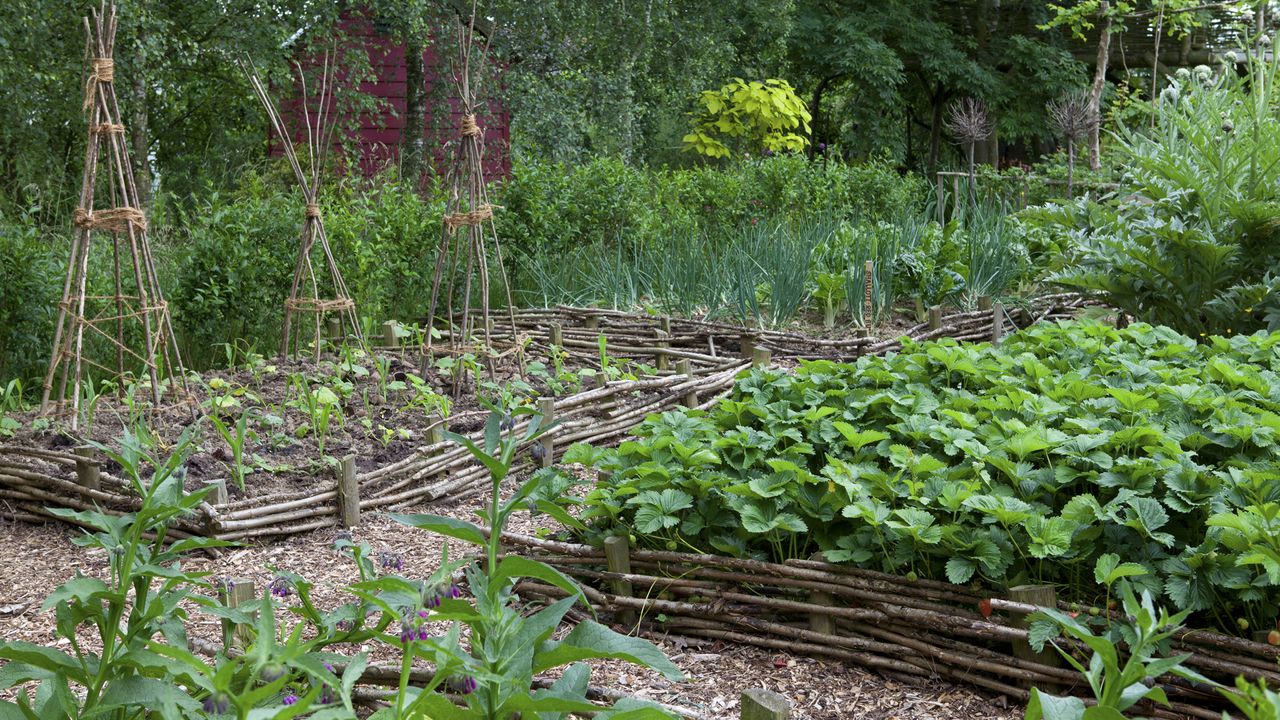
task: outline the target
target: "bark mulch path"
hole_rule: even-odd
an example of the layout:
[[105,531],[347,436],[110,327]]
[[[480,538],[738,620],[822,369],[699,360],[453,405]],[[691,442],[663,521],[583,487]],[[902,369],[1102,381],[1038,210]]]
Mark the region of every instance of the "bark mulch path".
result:
[[[740,692],[750,687],[763,687],[783,694],[794,703],[793,720],[970,720],[974,718],[1010,720],[1021,717],[1021,709],[1001,699],[939,681],[927,686],[911,686],[837,662],[720,643],[687,644],[678,639],[657,639],[660,646],[688,676],[688,682],[672,683],[655,673],[614,661],[595,663],[591,685],[685,708],[706,718],[737,718]],[[4,562],[0,562],[0,638],[47,644],[56,643],[53,613],[39,611],[44,597],[74,573],[102,576],[106,567],[106,555],[71,544],[79,531],[59,524],[37,525],[0,521],[0,546],[5,547]],[[220,576],[253,580],[260,591],[268,586],[276,568],[297,573],[314,583],[313,596],[320,607],[333,607],[345,600],[342,588],[356,579],[351,561],[332,549],[338,531],[328,528],[269,543],[259,543],[226,550],[217,560],[195,555],[183,565]],[[424,577],[437,568],[444,541],[433,534],[399,525],[383,515],[367,515],[353,534],[355,540],[368,542],[374,551],[396,552],[404,558],[403,576]],[[192,613],[190,634],[218,642],[220,630],[217,619]],[[474,504],[466,503],[453,507],[433,506],[430,511],[472,520]],[[373,663],[398,660],[395,649],[376,647],[359,648],[371,651]],[[535,530],[535,520],[519,512],[508,529],[523,533]],[[448,541],[451,558],[464,552],[459,543]]]

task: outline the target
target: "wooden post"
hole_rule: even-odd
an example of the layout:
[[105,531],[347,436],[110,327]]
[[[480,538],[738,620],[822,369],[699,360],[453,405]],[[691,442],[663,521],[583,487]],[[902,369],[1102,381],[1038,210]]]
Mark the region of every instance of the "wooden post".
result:
[[1002,303],[994,303],[992,310],[992,317],[991,340],[992,344],[998,344],[1002,341],[1003,331],[1004,308]]
[[671,318],[668,316],[662,316],[659,320],[659,325],[660,329],[668,335],[671,335]]
[[941,306],[935,305],[928,309],[928,330],[936,330],[941,329],[943,316]]
[[[237,607],[243,603],[253,601],[256,596],[255,586],[252,580],[244,579],[232,579],[221,585],[218,590],[219,600],[225,607],[232,608]],[[237,624],[229,619],[224,618],[221,622],[224,650],[229,650],[236,645],[247,647],[252,640],[252,627],[247,624]]]
[[740,702],[741,707],[740,720],[789,720],[791,716],[791,704],[784,696],[769,690],[761,688],[754,688],[743,691]]
[[342,334],[342,321],[340,316],[333,316],[327,318],[326,322],[327,326],[327,334],[331,344],[335,347],[341,344]]
[[754,348],[755,348],[753,336],[747,333],[740,334],[741,357],[744,359],[752,359],[754,356]]
[[342,458],[339,468],[338,495],[341,525],[345,528],[355,527],[358,523],[360,514],[358,485],[355,470],[355,454],[349,454]]
[[870,328],[874,321],[873,289],[874,285],[874,265],[872,260],[867,260],[865,264],[865,327]]
[[[543,450],[543,455],[540,461],[541,467],[550,467],[554,462],[554,437],[549,433],[545,433],[540,440]],[[555,420],[555,409],[554,398],[539,398],[538,403],[540,412],[543,416],[543,427],[547,426]]]
[[212,488],[211,492],[206,496],[206,501],[215,508],[224,505],[228,502],[228,494],[225,479],[214,479],[207,482]]
[[98,490],[100,486],[100,463],[97,459],[95,447],[87,445],[81,445],[74,448],[74,453],[77,457],[76,462],[77,482],[83,487],[90,490]]
[[392,320],[383,323],[383,333],[384,345],[389,349],[396,349],[399,345],[399,339],[396,332],[397,323]]
[[[809,617],[809,626],[811,631],[827,635],[836,635],[835,619],[832,615],[820,613],[811,613]],[[825,607],[834,607],[834,596],[830,593],[816,590],[809,593],[809,604]],[[812,554],[809,560],[824,561],[826,557],[821,552]]]
[[554,346],[561,348],[564,346],[563,331],[562,325],[558,322],[552,322],[549,327],[548,334],[549,343]]
[[598,315],[592,314],[588,314],[584,319],[584,327],[588,329],[598,329],[600,325],[600,319]]
[[[691,380],[694,378],[690,360],[686,359],[680,359],[677,363],[677,373]],[[698,407],[698,396],[696,390],[691,389],[685,393],[683,401],[684,406],[690,408]]]
[[[1009,588],[1010,601],[1055,609],[1057,605],[1056,589],[1051,585],[1022,585]],[[1016,658],[1034,661],[1056,667],[1060,665],[1058,654],[1049,648],[1037,654],[1024,639],[1013,643],[1013,653]],[[1017,615],[1010,619],[1016,627],[1029,628],[1028,615]],[[1024,682],[1024,687],[1030,686]]]
[[771,363],[771,350],[767,348],[759,347],[754,348],[752,359],[753,366],[758,367],[768,367]]
[[666,351],[669,345],[669,333],[660,329],[655,331],[657,339],[655,343],[655,349],[656,367],[660,372],[669,370],[669,360]]
[[[624,536],[610,536],[605,539],[604,544],[608,570],[613,573],[630,574],[631,570],[629,555],[629,539]],[[618,596],[627,597],[633,597],[633,587],[631,581],[618,579],[610,582],[612,592]],[[617,615],[624,626],[633,626],[637,620],[635,610],[623,607]]]
[[443,420],[439,413],[432,413],[429,417],[429,425],[427,430],[426,441],[428,445],[434,445],[444,442],[444,437],[443,433],[444,425]]
[[863,338],[871,338],[871,332],[870,328],[862,327],[855,330],[856,337]]
[[990,295],[982,295],[977,298],[977,308],[980,310],[988,310],[992,309],[993,299]]

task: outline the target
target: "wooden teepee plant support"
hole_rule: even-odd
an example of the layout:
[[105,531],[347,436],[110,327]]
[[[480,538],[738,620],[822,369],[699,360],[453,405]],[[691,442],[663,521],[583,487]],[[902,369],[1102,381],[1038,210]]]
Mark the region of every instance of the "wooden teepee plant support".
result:
[[[166,303],[162,295],[148,239],[146,216],[141,209],[114,85],[114,44],[117,27],[116,7],[104,4],[84,20],[90,59],[84,94],[84,110],[90,115],[80,202],[74,213],[74,233],[50,362],[43,382],[42,413],[66,414],[71,429],[77,429],[85,370],[119,378],[131,369],[144,368],[149,378],[153,405],[160,405],[163,382],[179,383],[185,393],[186,379]],[[111,240],[113,280],[110,295],[94,294],[89,280],[90,254],[96,232],[109,234]],[[107,207],[95,208],[100,160],[104,159]],[[114,349],[114,368],[110,360],[96,359],[86,343],[86,334],[91,345],[106,345]],[[137,337],[126,329],[140,323],[142,348],[133,347]]]
[[[308,106],[305,76],[301,66],[295,63],[302,95],[300,101],[306,133],[307,167],[303,166],[277,107],[254,70],[246,63],[241,63],[258,98],[263,105],[297,179],[305,201],[305,215],[301,233],[299,252],[289,296],[285,301],[280,356],[288,356],[292,344],[295,354],[301,341],[301,321],[295,329],[295,316],[309,314],[313,320],[315,357],[319,360],[323,339],[322,330],[327,313],[336,313],[345,319],[358,343],[364,344],[356,309],[330,247],[318,201],[321,175],[332,140],[334,125],[330,118],[336,66],[327,52],[323,59],[317,107],[314,116]],[[317,245],[321,247],[334,297],[323,298],[311,256]]]
[[[474,347],[475,324],[471,307],[473,274],[478,285],[482,341],[480,350],[493,373],[490,308],[489,246],[493,251],[506,295],[507,313],[512,339],[516,340],[516,326],[511,292],[503,262],[500,244],[493,221],[494,207],[489,201],[483,173],[484,138],[476,117],[477,100],[492,37],[488,36],[479,48],[475,39],[476,11],[474,3],[469,21],[459,23],[457,33],[459,61],[454,69],[453,78],[462,113],[458,146],[450,176],[452,181],[442,225],[442,238],[434,270],[429,319],[434,322],[439,305],[442,281],[446,283],[445,296],[446,315],[450,326],[450,350],[457,358],[466,353],[468,346]],[[465,265],[462,278],[462,312],[459,327],[455,327],[453,310],[455,273],[459,260],[465,253]],[[422,349],[424,370],[433,353],[433,332],[427,332]],[[455,396],[461,393],[464,371],[460,364],[453,374],[453,391]],[[520,343],[515,342],[518,363]],[[446,265],[449,271],[445,281]]]

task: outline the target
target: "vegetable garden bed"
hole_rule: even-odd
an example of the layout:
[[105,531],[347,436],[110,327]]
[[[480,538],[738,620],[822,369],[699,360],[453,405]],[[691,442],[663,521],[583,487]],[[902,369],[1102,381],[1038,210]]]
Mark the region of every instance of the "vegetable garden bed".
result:
[[[516,337],[501,322],[492,330],[495,347],[524,350],[531,391],[553,396],[543,399],[560,423],[551,436],[547,463],[573,442],[613,443],[650,414],[690,404],[710,407],[752,358],[756,363],[826,357],[847,359],[899,350],[904,336],[919,340],[946,336],[967,339],[990,338],[995,317],[999,331],[1076,313],[1084,301],[1074,294],[1044,297],[1026,307],[959,313],[911,328],[903,337],[818,338],[783,332],[612,311],[565,308],[523,311],[516,316]],[[354,413],[343,421],[354,428],[329,448],[329,453],[354,455],[346,464],[316,448],[314,457],[296,443],[288,447],[289,470],[273,473],[270,460],[248,479],[241,493],[224,470],[230,452],[209,429],[203,448],[189,465],[188,489],[219,481],[229,492],[203,505],[199,516],[181,520],[171,531],[173,536],[210,535],[229,540],[296,533],[344,523],[342,498],[349,497],[348,512],[398,508],[415,503],[466,498],[478,491],[481,469],[461,449],[444,443],[438,433],[443,428],[475,436],[480,415],[473,400],[457,401],[448,420],[431,419],[425,406],[408,413],[396,403],[369,405],[367,398],[379,383],[398,383],[401,405],[446,386],[439,371],[409,384],[413,364],[395,356],[402,350],[386,345],[363,361],[339,354],[331,359],[334,381],[351,384],[342,403],[349,411],[363,392],[368,428],[356,433]],[[28,417],[15,442],[0,446],[0,517],[30,521],[50,519],[50,508],[82,509],[97,506],[114,513],[126,513],[138,503],[126,483],[113,472],[113,465],[50,428],[35,430],[37,418]],[[276,393],[273,407],[284,408],[291,403],[281,387],[304,366],[274,367],[259,358],[239,374],[211,374],[197,399],[207,416],[247,402],[245,388]],[[132,424],[123,419],[149,417],[167,443],[194,419],[180,409],[158,418],[124,398],[104,395],[97,412],[102,419],[102,441]],[[412,419],[414,441],[394,436],[388,444],[377,440],[375,427],[399,423]],[[307,425],[306,408],[292,407],[299,419],[282,412],[288,430]],[[529,455],[520,468],[527,471],[543,461]],[[320,385],[305,384],[295,397],[319,391]],[[362,362],[375,368],[358,374],[353,368]],[[386,340],[399,343],[393,328]],[[515,378],[513,366],[502,372]],[[508,352],[501,361],[513,365]]]

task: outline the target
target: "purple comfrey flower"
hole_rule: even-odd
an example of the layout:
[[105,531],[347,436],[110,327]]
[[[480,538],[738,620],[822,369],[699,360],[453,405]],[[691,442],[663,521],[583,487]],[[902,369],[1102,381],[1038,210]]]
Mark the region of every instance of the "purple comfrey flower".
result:
[[282,701],[284,705],[292,705],[298,702],[298,698],[297,695],[291,693],[286,695],[285,695]]
[[387,551],[379,552],[379,560],[381,567],[385,572],[389,572],[393,571],[398,572],[403,569],[403,558],[398,554]]
[[281,575],[275,577],[270,585],[270,591],[271,595],[284,599],[292,593],[292,584],[288,577]]
[[416,634],[416,630],[413,625],[406,621],[401,624],[400,642],[407,645],[415,639]]
[[477,682],[473,677],[466,675],[453,676],[449,679],[448,684],[454,691],[464,695],[470,694],[477,689]]
[[446,590],[444,594],[447,598],[456,599],[461,597],[462,593],[461,589],[458,585],[451,583]]
[[336,668],[330,663],[324,660],[323,665],[329,672],[334,673]]
[[417,639],[423,641],[428,640],[429,636],[426,626],[420,626],[417,631]]
[[430,614],[429,611],[424,609],[417,612],[417,617],[424,619],[428,618]]
[[226,694],[221,692],[217,692],[212,694],[204,700],[202,705],[204,712],[212,714],[224,714],[230,711],[230,697]]
[[333,693],[332,688],[325,684],[322,688],[320,695],[317,702],[322,705],[327,705],[336,701],[336,697]]

